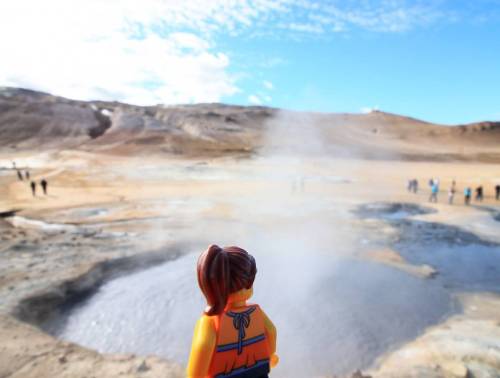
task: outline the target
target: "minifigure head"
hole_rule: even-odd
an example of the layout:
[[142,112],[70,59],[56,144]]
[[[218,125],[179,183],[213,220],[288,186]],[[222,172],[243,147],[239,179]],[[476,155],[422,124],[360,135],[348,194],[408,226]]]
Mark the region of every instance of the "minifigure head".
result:
[[216,245],[210,245],[207,250],[200,255],[197,265],[197,274],[199,286],[207,300],[207,307],[205,310],[205,314],[210,316],[222,313],[228,301],[229,296],[244,289],[250,290],[246,294],[247,298],[251,295],[251,291],[256,273],[256,268],[255,259],[243,249],[233,246],[221,248]]

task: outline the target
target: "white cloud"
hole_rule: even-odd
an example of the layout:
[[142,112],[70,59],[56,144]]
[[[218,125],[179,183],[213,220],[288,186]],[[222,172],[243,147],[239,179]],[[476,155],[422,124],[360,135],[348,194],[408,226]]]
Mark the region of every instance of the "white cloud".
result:
[[251,95],[247,97],[250,104],[255,105],[261,105],[263,102],[261,98],[259,96],[255,95]]
[[361,113],[366,114],[367,114],[371,113],[375,111],[379,111],[379,106],[377,105],[373,107],[363,107],[360,109]]
[[304,32],[307,33],[320,34],[324,33],[325,30],[323,28],[321,24],[307,23],[297,23],[293,22],[283,27],[292,31]]
[[334,25],[334,31],[341,31],[346,30],[349,26],[377,32],[400,32],[409,30],[414,28],[428,25],[439,20],[446,20],[451,13],[443,11],[441,6],[446,2],[444,1],[416,0],[411,3],[404,0],[373,0],[369,1],[364,1],[354,2],[355,6],[350,5],[342,7],[333,4],[325,5],[322,9],[322,14],[314,16],[321,24]]
[[[162,10],[170,2],[147,0],[139,7],[132,8],[132,2],[126,0],[122,2],[89,0],[68,2],[55,0],[39,1],[18,0],[10,2],[3,2],[0,6],[0,44],[2,48],[2,57],[0,61],[0,85],[25,87],[41,90],[76,99],[95,99],[116,100],[139,104],[204,102],[218,101],[239,91],[232,76],[227,72],[230,62],[227,54],[216,51],[211,40],[188,32],[176,32],[160,31]],[[173,22],[183,23],[183,12],[176,12],[174,7],[170,17]]]
[[210,48],[210,43],[191,33],[179,32],[169,34],[169,38],[179,46],[182,46],[182,48],[192,49],[194,51],[202,51],[206,50]]
[[278,57],[273,57],[271,58],[263,59],[259,64],[261,67],[269,69],[285,65],[290,62],[282,58]]
[[273,90],[274,88],[274,86],[272,82],[265,80],[263,82],[263,86],[268,90]]
[[[410,4],[404,0],[364,0],[332,3],[304,0],[143,0],[139,3],[135,0],[1,0],[0,5],[0,44],[2,51],[0,62],[0,85],[19,86],[42,90],[78,99],[100,99],[117,100],[142,104],[219,101],[240,91],[237,85],[237,73],[231,75],[229,54],[219,50],[216,42],[219,35],[244,35],[250,31],[264,36],[275,35],[293,39],[298,35],[315,37],[356,27],[379,32],[399,32],[434,22],[447,16],[438,8],[442,1],[416,0]],[[263,63],[272,66],[284,64],[278,57]]]

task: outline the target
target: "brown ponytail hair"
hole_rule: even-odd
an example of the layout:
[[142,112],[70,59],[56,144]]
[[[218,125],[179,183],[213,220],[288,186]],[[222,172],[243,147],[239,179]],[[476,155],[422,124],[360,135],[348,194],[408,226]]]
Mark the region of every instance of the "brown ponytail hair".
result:
[[255,259],[243,249],[235,246],[221,248],[216,245],[210,245],[207,250],[200,255],[197,264],[197,274],[199,286],[207,301],[207,307],[204,314],[211,316],[221,314],[227,303],[229,295],[242,289],[250,289],[253,284],[256,272],[256,268]]

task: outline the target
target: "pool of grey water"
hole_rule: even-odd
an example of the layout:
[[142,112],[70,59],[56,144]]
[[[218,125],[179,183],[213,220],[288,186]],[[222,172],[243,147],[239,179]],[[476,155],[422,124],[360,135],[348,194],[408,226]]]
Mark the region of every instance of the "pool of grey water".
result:
[[[500,291],[500,247],[455,227],[404,219],[412,214],[426,212],[425,208],[377,206],[369,206],[369,211],[398,230],[384,242],[387,246],[395,249],[411,262],[434,265],[440,272],[436,279],[425,280],[380,264],[335,255],[335,245],[327,249],[309,248],[307,242],[302,244],[265,242],[244,244],[256,258],[258,267],[253,301],[259,303],[277,327],[280,364],[273,372],[272,377],[292,377],[340,375],[368,367],[385,352],[415,338],[427,328],[460,309],[452,298],[455,290],[481,290]],[[159,355],[185,364],[188,358],[193,327],[206,304],[197,285],[195,271],[198,252],[181,257],[174,261],[108,282],[89,298],[67,309],[48,330],[62,338],[94,348],[102,352],[152,354]]]
[[[399,221],[397,227],[404,230],[400,233],[401,237],[393,245],[404,258],[411,263],[418,264],[431,264],[440,273],[436,279],[445,287],[457,291],[481,291],[500,292],[500,244],[484,240],[473,234],[456,227],[417,221]],[[419,230],[413,232],[408,230]]]
[[[357,368],[365,368],[391,346],[414,338],[428,326],[437,322],[454,309],[448,292],[432,280],[422,280],[381,265],[335,257],[325,253],[309,251],[307,256],[286,254],[272,250],[265,253],[255,253],[259,270],[255,284],[254,301],[260,304],[278,327],[278,351],[281,361],[273,376],[292,377],[347,373]],[[188,254],[175,261],[111,281],[100,288],[96,294],[71,309],[53,331],[60,337],[105,352],[155,354],[183,363],[187,362],[194,325],[205,305],[196,281],[195,270],[197,254]]]

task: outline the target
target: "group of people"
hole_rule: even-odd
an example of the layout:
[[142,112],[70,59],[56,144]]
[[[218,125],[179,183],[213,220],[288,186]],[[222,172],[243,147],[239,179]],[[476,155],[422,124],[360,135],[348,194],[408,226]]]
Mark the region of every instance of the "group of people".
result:
[[[438,178],[431,178],[428,183],[430,190],[429,202],[437,203],[438,199],[438,195],[440,190],[440,182]],[[456,188],[456,182],[457,181],[453,180],[448,191],[448,202],[450,205],[453,204],[457,189]],[[419,184],[417,179],[408,180],[408,184],[407,188],[409,192],[417,193]],[[472,187],[464,187],[464,204],[469,205],[471,201],[472,197]],[[482,202],[484,198],[484,189],[482,185],[475,188],[475,201]],[[500,184],[495,185],[495,199],[500,201]]]
[[[43,179],[40,181],[40,185],[42,188],[44,196],[45,195],[47,195],[47,188],[48,184],[47,180]],[[35,181],[31,181],[30,186],[31,186],[32,194],[35,198],[36,195],[36,192],[37,184]]]
[[408,188],[407,186],[408,191],[413,193],[417,193],[418,191],[419,184],[417,179],[412,179],[408,181]]
[[[13,169],[15,169],[16,170],[19,181],[30,181],[30,173],[28,170],[24,171],[24,176],[22,171],[16,168],[16,165],[14,161],[13,164]],[[48,191],[48,184],[47,180],[44,178],[40,181],[39,185],[41,186],[44,195],[48,194],[47,189]],[[33,197],[37,196],[36,195],[37,187],[37,182],[35,181],[31,181],[30,184],[31,189]]]
[[[18,170],[17,171],[17,175],[19,180],[21,181],[25,180],[23,178],[23,174],[22,171]],[[30,180],[30,173],[29,171],[25,171],[25,176],[26,180]]]

